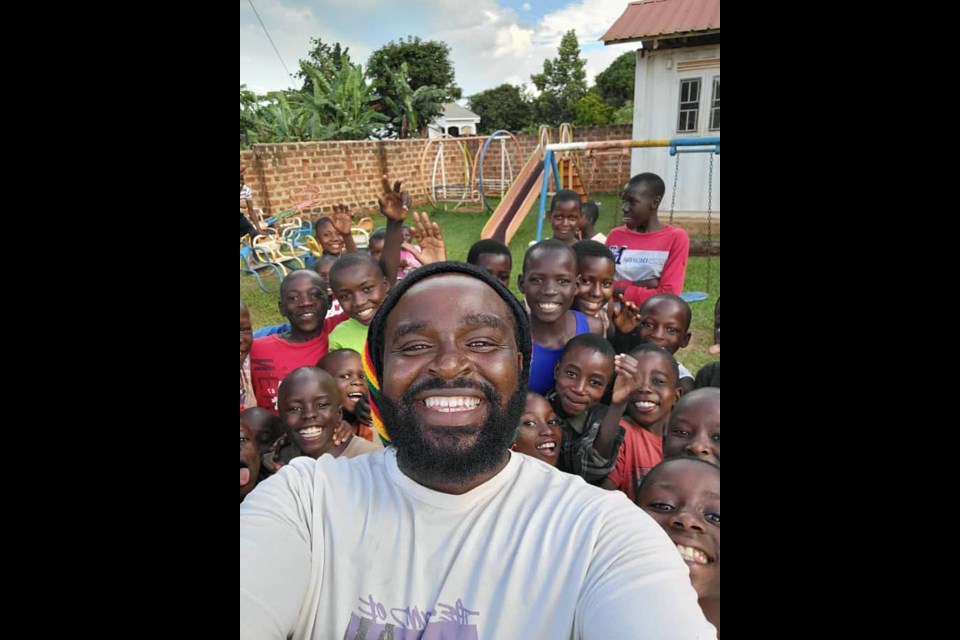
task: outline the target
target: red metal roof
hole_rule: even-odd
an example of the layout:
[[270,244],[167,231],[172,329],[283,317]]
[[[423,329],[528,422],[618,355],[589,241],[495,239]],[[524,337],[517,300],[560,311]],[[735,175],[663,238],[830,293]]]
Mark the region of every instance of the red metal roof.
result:
[[607,44],[611,43],[654,38],[708,31],[720,31],[720,0],[644,0],[630,3],[614,24],[600,39]]

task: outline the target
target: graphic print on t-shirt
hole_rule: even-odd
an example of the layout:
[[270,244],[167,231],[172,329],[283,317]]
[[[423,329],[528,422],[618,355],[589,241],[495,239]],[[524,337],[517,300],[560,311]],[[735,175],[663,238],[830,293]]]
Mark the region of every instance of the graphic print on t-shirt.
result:
[[471,621],[469,617],[481,615],[478,611],[473,611],[464,606],[460,598],[453,604],[438,602],[433,608],[412,606],[389,608],[371,594],[360,598],[357,610],[351,613],[351,620],[343,637],[352,640],[376,640],[380,638],[391,638],[395,640],[477,640],[479,636],[476,621]]
[[610,248],[616,257],[615,277],[619,280],[628,280],[633,281],[659,278],[669,255],[669,251],[642,250],[630,249],[625,246],[611,246]]

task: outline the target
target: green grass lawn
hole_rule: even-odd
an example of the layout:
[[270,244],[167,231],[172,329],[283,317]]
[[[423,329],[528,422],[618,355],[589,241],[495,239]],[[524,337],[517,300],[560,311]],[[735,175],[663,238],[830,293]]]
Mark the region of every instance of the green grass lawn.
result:
[[[695,374],[704,364],[719,358],[706,353],[712,342],[713,308],[720,291],[720,257],[691,257],[688,261],[684,290],[707,292],[710,296],[709,300],[690,304],[693,311],[692,336],[689,346],[676,353],[678,360]],[[447,246],[448,259],[465,261],[469,248],[480,236],[480,232],[489,217],[486,213],[471,213],[416,206],[417,211],[427,211],[440,226]],[[260,290],[252,277],[240,275],[240,295],[249,307],[254,329],[283,322],[278,310],[278,293],[267,294]],[[513,273],[511,289],[519,298],[516,282],[523,256],[531,240],[535,239],[539,198],[518,230],[509,246],[513,257]],[[597,231],[607,234],[610,229],[621,224],[619,194],[590,195],[592,200],[600,202],[600,217],[596,226]],[[374,219],[374,227],[385,226],[385,218],[378,213],[365,213]],[[706,286],[708,263],[711,273],[711,282],[709,291]],[[543,236],[548,237],[553,234],[545,221]],[[277,290],[278,284],[274,276],[267,285]],[[666,212],[660,211],[664,221]]]

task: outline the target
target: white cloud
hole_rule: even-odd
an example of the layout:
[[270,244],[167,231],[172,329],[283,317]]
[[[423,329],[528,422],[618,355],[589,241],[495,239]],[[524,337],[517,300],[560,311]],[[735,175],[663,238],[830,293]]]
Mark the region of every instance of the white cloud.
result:
[[[414,35],[426,40],[442,40],[450,46],[458,84],[467,96],[505,83],[530,85],[530,75],[542,71],[543,59],[556,57],[560,39],[567,30],[576,29],[582,56],[587,62],[588,83],[624,51],[638,48],[638,43],[606,47],[597,40],[622,13],[626,5],[625,0],[581,0],[538,18],[529,14],[530,2],[522,5],[525,12],[522,19],[515,10],[499,5],[496,0],[422,0],[415,2],[395,0],[325,0],[321,5],[315,0],[254,0],[257,9],[291,73],[296,73],[298,59],[307,57],[311,37],[319,37],[326,43],[339,42],[348,48],[353,61],[364,64],[372,52],[390,41]],[[240,48],[241,52],[241,81],[257,92],[294,86],[296,82],[289,80],[247,2],[241,2]]]

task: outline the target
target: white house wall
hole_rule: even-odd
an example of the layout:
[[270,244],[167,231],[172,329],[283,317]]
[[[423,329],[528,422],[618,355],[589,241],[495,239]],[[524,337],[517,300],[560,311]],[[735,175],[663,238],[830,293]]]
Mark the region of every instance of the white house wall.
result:
[[[448,127],[458,127],[461,135],[476,135],[478,127],[481,118],[454,118],[448,119],[443,116],[441,116],[436,119],[428,126],[429,136],[431,138],[437,137],[450,128]],[[464,127],[468,127],[468,131],[464,132]]]
[[[720,131],[709,131],[710,105],[713,88],[713,78],[720,75],[720,45],[712,45],[703,47],[657,51],[648,50],[643,58],[637,50],[633,129],[633,139],[651,139],[719,136]],[[681,154],[675,213],[691,216],[706,215],[708,195],[708,154],[703,153]],[[632,149],[631,164],[631,175],[647,172],[655,173],[665,180],[667,190],[660,208],[660,220],[665,220],[670,208],[676,158],[669,155],[669,148]],[[702,78],[697,133],[677,133],[679,102],[680,80],[695,77]],[[714,154],[712,210],[716,216],[720,209],[720,156]]]

